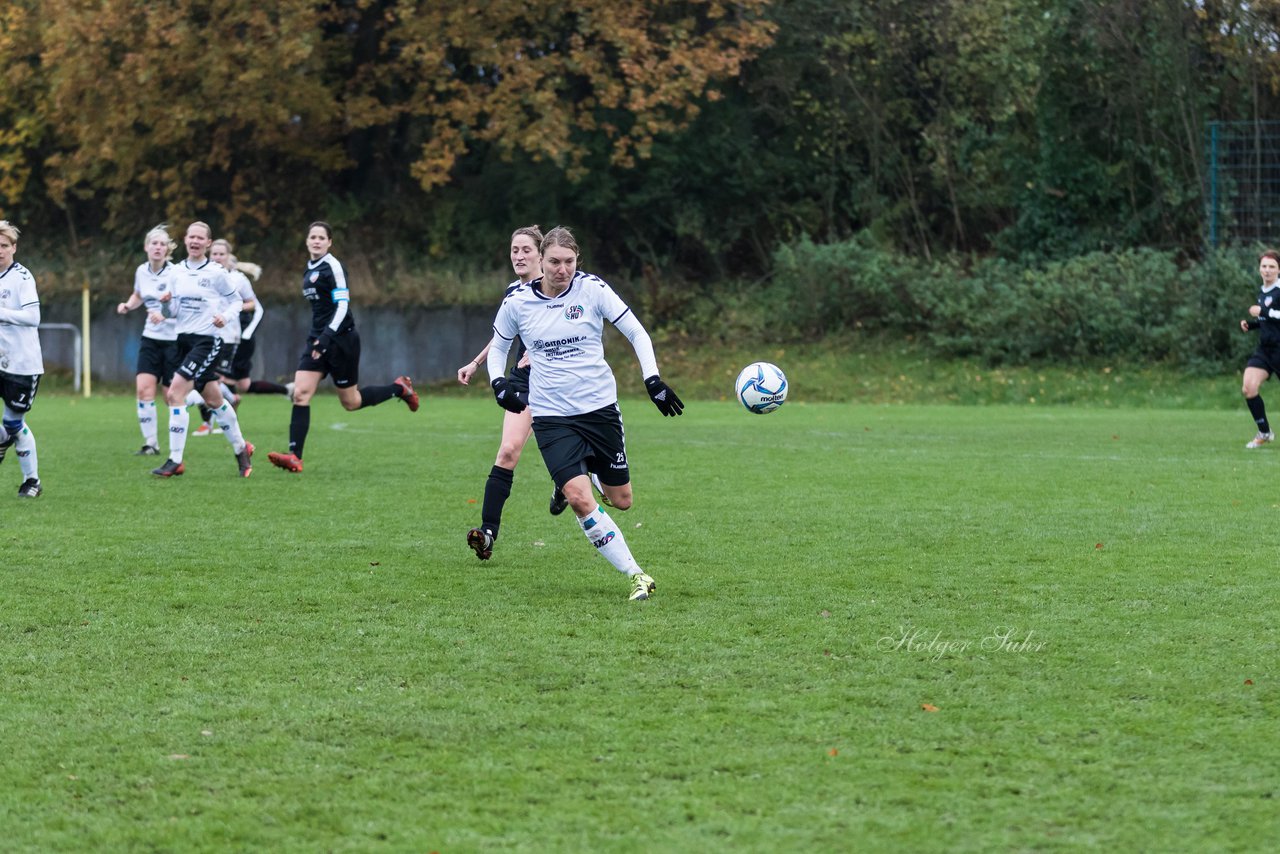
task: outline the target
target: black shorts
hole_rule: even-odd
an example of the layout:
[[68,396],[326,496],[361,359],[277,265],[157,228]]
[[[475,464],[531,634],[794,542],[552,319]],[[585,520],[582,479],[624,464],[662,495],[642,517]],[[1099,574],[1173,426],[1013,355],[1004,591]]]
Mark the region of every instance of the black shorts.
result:
[[533,418],[533,431],[547,468],[558,488],[577,475],[595,472],[603,484],[621,486],[630,482],[622,420],[617,405],[613,404],[592,412],[573,416],[541,416]]
[[309,335],[306,346],[299,360],[297,371],[317,372],[331,376],[335,385],[339,388],[353,387],[358,384],[358,372],[361,347],[358,333],[354,328],[334,336],[327,352],[318,359],[312,359],[310,343],[315,336]]
[[230,343],[224,341],[218,358],[214,367],[214,373],[218,376],[232,381],[236,378],[233,373],[234,369],[234,362],[238,349],[238,344]]
[[255,339],[241,339],[236,348],[235,355],[231,365],[231,373],[226,376],[236,380],[249,378],[251,374],[251,368],[252,358],[256,348]]
[[1246,364],[1247,367],[1260,368],[1273,375],[1280,375],[1280,349],[1259,347],[1254,352],[1249,358]]
[[177,340],[169,341],[143,337],[138,356],[136,373],[154,375],[162,385],[168,385],[179,363]]
[[527,394],[529,390],[530,366],[526,366],[522,368],[514,366],[509,370],[508,377],[509,387],[516,391],[514,392]]
[[3,399],[4,405],[14,412],[25,413],[30,410],[38,389],[41,375],[17,375],[4,372],[0,372],[0,395]]
[[175,373],[193,382],[196,390],[202,390],[207,383],[215,378],[214,369],[223,347],[223,343],[219,337],[190,334],[179,334],[177,341],[179,357],[179,365]]

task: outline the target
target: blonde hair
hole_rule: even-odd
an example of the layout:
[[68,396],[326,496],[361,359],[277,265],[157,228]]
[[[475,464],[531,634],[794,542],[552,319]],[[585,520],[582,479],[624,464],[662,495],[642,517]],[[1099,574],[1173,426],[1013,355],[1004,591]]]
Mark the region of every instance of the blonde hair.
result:
[[210,245],[210,251],[214,247],[220,245],[225,246],[228,255],[231,255],[232,251],[232,245],[225,238],[220,238],[212,241]]
[[260,265],[250,262],[245,262],[239,261],[232,256],[231,261],[236,269],[252,278],[255,282],[260,278],[262,271]]
[[169,233],[169,225],[165,222],[150,229],[144,236],[144,251],[154,235],[158,234],[163,236],[168,249],[167,256],[171,256],[177,245]]
[[540,245],[540,253],[544,255],[549,247],[558,246],[570,249],[576,256],[580,254],[579,248],[575,238],[567,227],[558,226],[548,231]]
[[7,237],[15,244],[17,243],[20,235],[20,230],[7,220],[0,220],[0,235]]
[[194,221],[189,224],[187,231],[189,231],[192,227],[199,226],[205,229],[208,237],[212,239],[212,229],[206,222],[200,221]]

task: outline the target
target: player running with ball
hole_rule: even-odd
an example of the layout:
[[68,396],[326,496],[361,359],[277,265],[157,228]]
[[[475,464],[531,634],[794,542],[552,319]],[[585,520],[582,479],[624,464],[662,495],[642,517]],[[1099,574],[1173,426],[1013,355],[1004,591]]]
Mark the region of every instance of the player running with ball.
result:
[[650,397],[665,416],[679,416],[683,410],[682,402],[660,377],[650,336],[629,308],[604,280],[577,269],[578,245],[568,228],[558,227],[548,232],[541,243],[542,277],[513,289],[499,308],[486,364],[497,402],[508,411],[522,412],[526,405],[505,377],[508,351],[517,335],[527,345],[531,364],[528,404],[532,411],[534,435],[551,476],[569,502],[586,537],[608,561],[632,580],[631,600],[645,600],[655,591],[655,582],[633,558],[620,529],[596,502],[589,474],[598,474],[605,495],[617,510],[626,510],[632,505],[632,490],[614,376],[603,355],[604,321],[608,321],[627,337],[637,355]]

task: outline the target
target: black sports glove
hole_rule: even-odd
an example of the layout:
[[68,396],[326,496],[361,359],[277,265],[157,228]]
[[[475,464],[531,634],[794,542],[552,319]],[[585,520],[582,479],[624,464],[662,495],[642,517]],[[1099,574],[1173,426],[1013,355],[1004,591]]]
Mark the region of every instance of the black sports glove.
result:
[[332,343],[332,335],[327,329],[311,341],[311,349],[323,356],[326,354]]
[[492,381],[491,385],[493,389],[497,403],[504,409],[517,414],[523,412],[527,406],[527,397],[511,388],[507,377],[501,376]]
[[663,415],[668,417],[681,415],[683,411],[683,403],[673,390],[656,374],[645,379],[645,385],[651,399]]

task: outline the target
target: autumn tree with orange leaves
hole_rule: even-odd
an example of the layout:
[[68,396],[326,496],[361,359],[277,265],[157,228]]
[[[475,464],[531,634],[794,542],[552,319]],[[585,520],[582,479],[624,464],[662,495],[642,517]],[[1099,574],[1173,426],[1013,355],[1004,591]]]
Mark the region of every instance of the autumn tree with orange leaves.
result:
[[358,191],[343,182],[370,170],[404,174],[428,190],[448,183],[455,165],[478,142],[559,165],[570,178],[582,178],[584,154],[593,140],[606,139],[615,165],[629,166],[645,156],[656,135],[678,129],[769,41],[772,27],[759,16],[768,0],[655,2],[590,0],[571,6],[549,2],[413,3],[372,0],[318,4],[305,0],[182,0],[161,4],[127,0],[11,0],[0,14],[0,62],[7,83],[0,92],[0,205],[18,205],[32,189],[31,175],[43,175],[42,193],[70,218],[96,211],[106,233],[135,232],[150,221],[208,211],[227,222],[267,225],[325,203],[331,193]]

